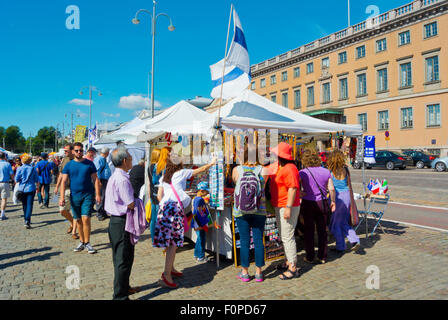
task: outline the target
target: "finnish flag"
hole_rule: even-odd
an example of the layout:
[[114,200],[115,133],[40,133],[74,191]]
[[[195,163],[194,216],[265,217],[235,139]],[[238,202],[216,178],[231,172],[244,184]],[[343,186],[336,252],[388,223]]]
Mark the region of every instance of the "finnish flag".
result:
[[[235,10],[233,10],[234,30],[234,36],[228,53],[226,58],[221,60],[215,64],[210,66],[213,86],[211,97],[216,98],[220,98],[221,94],[221,85],[223,80],[222,99],[228,99],[236,96],[249,86],[251,78],[250,73],[250,67],[249,56],[243,30],[238,16]],[[224,61],[225,63],[224,78],[223,75]]]

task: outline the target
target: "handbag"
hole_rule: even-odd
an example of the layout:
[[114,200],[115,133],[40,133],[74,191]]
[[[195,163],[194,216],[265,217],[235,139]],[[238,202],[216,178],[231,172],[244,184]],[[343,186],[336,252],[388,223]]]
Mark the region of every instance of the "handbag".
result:
[[351,179],[349,171],[347,167],[345,167],[347,175],[349,189],[350,191],[350,225],[353,227],[357,226],[359,223],[359,214],[357,208],[356,203],[354,199],[352,184],[351,183]]
[[184,231],[185,232],[189,230],[189,224],[185,213],[184,210],[183,204],[174,187],[171,182],[170,185],[174,194],[176,197],[180,206],[182,215],[183,215],[183,219]]
[[306,168],[308,172],[309,172],[316,184],[321,194],[322,198],[322,203],[324,210],[324,215],[325,213],[328,217],[327,222],[328,225],[330,222],[331,216],[332,214],[330,206],[328,202],[328,198],[327,197],[322,190],[311,172],[308,168]]

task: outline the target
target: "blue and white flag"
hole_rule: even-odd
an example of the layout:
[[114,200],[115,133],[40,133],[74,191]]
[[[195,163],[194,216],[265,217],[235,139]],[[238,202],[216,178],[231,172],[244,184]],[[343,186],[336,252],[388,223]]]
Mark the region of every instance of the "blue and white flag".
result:
[[[249,86],[251,77],[250,74],[250,67],[249,56],[243,30],[238,16],[235,10],[233,10],[234,30],[234,36],[228,53],[226,58],[210,66],[213,85],[211,96],[214,98],[220,98],[221,94],[221,88],[222,80],[224,81],[222,95],[222,99],[228,99],[237,96],[238,94]],[[224,60],[225,62],[225,73],[223,77]]]
[[97,135],[97,127],[95,123],[95,127],[93,129],[89,129],[89,134],[88,141],[89,139],[89,144],[92,144],[97,138],[96,139]]

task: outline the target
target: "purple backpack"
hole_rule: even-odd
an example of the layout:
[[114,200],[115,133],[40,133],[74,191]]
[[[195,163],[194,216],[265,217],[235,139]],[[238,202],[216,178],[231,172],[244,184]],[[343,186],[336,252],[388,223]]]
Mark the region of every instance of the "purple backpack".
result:
[[262,169],[261,165],[253,168],[248,167],[238,166],[237,169],[239,176],[237,183],[236,183],[234,196],[235,202],[235,208],[243,214],[251,214],[256,213],[259,209],[261,201],[262,190],[261,185],[260,179],[259,177]]

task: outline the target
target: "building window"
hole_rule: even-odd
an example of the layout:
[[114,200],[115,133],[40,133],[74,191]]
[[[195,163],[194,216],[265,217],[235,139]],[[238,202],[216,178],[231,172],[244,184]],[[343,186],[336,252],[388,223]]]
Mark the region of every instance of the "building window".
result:
[[266,86],[266,82],[265,78],[264,78],[260,80],[260,88],[264,88]]
[[307,105],[310,106],[314,105],[314,86],[312,86],[307,88]]
[[356,48],[356,56],[358,59],[361,58],[365,57],[366,54],[365,45],[361,46]]
[[399,43],[400,47],[402,45],[409,44],[410,42],[410,31],[404,31],[406,32],[399,33]]
[[288,108],[288,94],[289,93],[285,92],[283,93],[282,94],[282,105],[287,108]]
[[339,64],[342,64],[347,62],[347,52],[345,51],[340,53],[339,52],[338,59]]
[[296,67],[295,69],[294,67],[294,78],[296,78],[300,77],[300,67]]
[[412,69],[410,61],[409,63],[405,63],[400,65],[400,87],[408,87],[412,85]]
[[271,101],[275,103],[277,102],[276,97],[276,95],[271,95]]
[[276,83],[276,75],[272,75],[270,79],[270,83],[271,85],[275,85]]
[[300,108],[301,106],[301,90],[299,89],[295,89],[294,92],[294,108]]
[[438,32],[437,22],[433,22],[433,23],[428,24],[424,26],[425,30],[425,39],[428,38],[435,36],[439,33]]
[[367,131],[367,113],[361,113],[363,114],[358,114],[358,123],[362,126],[362,130],[365,131]]
[[339,95],[340,100],[344,100],[348,99],[348,79],[346,78],[339,80]]
[[287,71],[283,71],[285,72],[282,72],[281,77],[282,75],[282,81],[287,81],[288,80],[288,76]]
[[413,111],[412,107],[407,107],[409,108],[402,108],[401,111],[401,128],[412,128],[413,126]]
[[331,88],[330,83],[326,83],[324,84],[323,85],[323,103],[329,103],[331,99]]
[[366,75],[364,72],[363,74],[359,74],[357,77],[357,84],[358,96],[362,96],[367,95],[366,79]]
[[388,130],[389,128],[389,116],[388,111],[379,111],[378,114],[378,130]]
[[314,67],[313,62],[309,63],[307,65],[307,74],[313,73],[314,71]]
[[383,39],[377,40],[376,43],[376,51],[379,52],[385,51],[387,48],[387,42],[385,38]]
[[427,108],[427,117],[426,115],[427,121],[427,127],[433,127],[440,126],[441,115],[440,110],[440,104],[435,104],[431,105],[428,105]]
[[330,66],[330,61],[328,57],[327,58],[323,58],[322,61],[322,68],[329,68]]
[[377,86],[378,92],[383,92],[388,90],[388,89],[387,68],[385,68],[377,71],[377,79],[378,81]]
[[251,89],[254,90],[256,89],[256,84],[254,80],[251,84]]
[[438,56],[433,56],[435,57],[426,58],[426,81],[428,82],[439,81],[439,65]]

